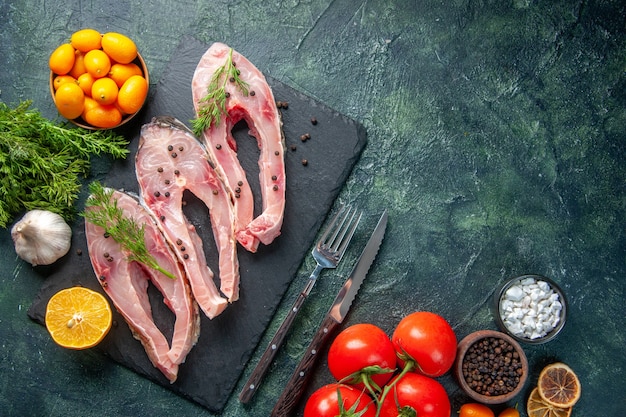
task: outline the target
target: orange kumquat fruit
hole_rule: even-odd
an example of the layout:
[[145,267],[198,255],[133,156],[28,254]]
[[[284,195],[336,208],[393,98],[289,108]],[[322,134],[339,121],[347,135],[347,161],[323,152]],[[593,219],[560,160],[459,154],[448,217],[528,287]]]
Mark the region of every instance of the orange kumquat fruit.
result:
[[94,100],[100,104],[104,105],[108,105],[113,104],[117,100],[118,94],[118,88],[115,82],[111,78],[107,77],[96,79],[93,83],[91,91],[91,96]]
[[77,50],[85,53],[91,50],[100,49],[102,37],[101,33],[94,29],[86,28],[87,29],[82,29],[75,32],[71,35],[70,40],[71,45]]
[[100,78],[105,76],[109,73],[111,66],[111,60],[107,54],[102,50],[90,50],[85,54],[84,59],[85,66],[88,72],[95,78]]
[[84,107],[84,91],[75,83],[65,83],[59,86],[55,94],[55,104],[60,114],[67,119],[74,119],[81,115]]
[[53,85],[55,90],[59,90],[58,89],[62,84],[69,83],[77,83],[76,79],[70,75],[59,75],[55,77],[54,76]]
[[81,116],[85,121],[85,116],[86,112],[87,112],[99,106],[99,105],[95,100],[88,96],[86,96],[84,100],[84,108]]
[[84,61],[84,53],[80,52],[81,51],[76,51],[74,64],[72,68],[68,74],[77,79],[79,76],[87,72],[87,70]]
[[76,81],[80,88],[82,89],[86,96],[91,97],[92,92],[91,94],[93,84],[95,80],[93,76],[89,73],[87,72],[81,75],[80,75]]
[[133,75],[123,84],[119,91],[117,99],[117,103],[124,113],[129,114],[137,112],[142,106],[147,96],[148,88],[148,84],[145,78],[139,75]]
[[71,44],[65,43],[56,48],[51,54],[49,58],[49,67],[53,73],[59,75],[63,75],[68,74],[74,65],[75,59],[75,51]]
[[141,68],[136,64],[132,62],[128,64],[124,64],[116,63],[112,65],[109,73],[109,77],[113,79],[120,88],[127,79],[134,75],[143,75]]
[[137,56],[137,48],[135,43],[128,37],[122,34],[114,32],[108,32],[103,35],[101,44],[104,51],[116,62],[124,64],[127,64],[133,61]]
[[98,104],[83,114],[83,119],[92,126],[100,128],[113,128],[120,124],[122,119],[122,114],[118,108],[114,105],[102,105]]

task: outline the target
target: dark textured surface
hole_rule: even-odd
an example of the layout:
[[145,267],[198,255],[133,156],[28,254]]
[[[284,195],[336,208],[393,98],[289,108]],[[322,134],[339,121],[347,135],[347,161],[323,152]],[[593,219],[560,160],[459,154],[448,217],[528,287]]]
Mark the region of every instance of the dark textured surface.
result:
[[[366,144],[366,135],[363,127],[275,80],[268,80],[276,100],[288,103],[288,109],[281,109],[286,146],[285,167],[287,180],[285,216],[281,235],[270,245],[261,245],[254,255],[239,246],[240,298],[212,321],[201,313],[200,339],[181,365],[177,380],[172,384],[151,364],[141,344],[136,340],[120,315],[116,313],[114,319],[118,323],[96,349],[147,378],[215,412],[220,412],[267,326],[308,249],[314,242],[317,230]],[[139,194],[134,164],[141,125],[160,115],[169,115],[186,122],[194,117],[191,89],[191,80],[197,64],[209,46],[188,36],[180,43],[141,118],[126,129],[134,136],[130,145],[131,153],[126,160],[115,162],[102,182],[106,186]],[[93,272],[89,259],[83,221],[79,218],[74,225],[72,252],[56,265],[49,267],[51,274],[28,311],[29,316],[43,324],[48,300],[59,290],[77,285],[90,287],[103,293]],[[206,206],[189,192],[185,199],[184,212],[203,240],[208,264],[219,277],[218,255]],[[258,163],[259,153],[256,140],[248,135],[246,124],[241,124],[232,131],[238,145],[238,155],[248,175],[258,210],[262,207],[258,178]],[[149,287],[154,321],[169,339],[173,331],[173,316],[162,301],[162,297],[153,287]],[[306,131],[312,138],[303,143],[299,138]],[[302,154],[310,161],[305,166],[301,161]],[[311,117],[317,118],[317,124],[311,125]]]
[[[362,231],[387,207],[391,218],[383,246],[345,325],[368,320],[391,332],[402,316],[416,309],[435,311],[448,319],[460,338],[475,330],[495,327],[491,311],[491,298],[498,285],[511,276],[533,272],[551,277],[563,288],[569,300],[569,320],[559,338],[542,346],[524,346],[532,372],[523,393],[515,400],[525,417],[525,400],[542,366],[557,359],[569,363],[580,375],[584,393],[572,416],[620,416],[626,414],[624,336],[626,185],[626,6],[620,0],[598,1],[535,0],[371,1],[325,0],[267,2],[253,1],[148,1],[56,2],[0,0],[0,59],[0,99],[9,103],[28,98],[48,117],[56,117],[47,89],[47,55],[72,31],[84,27],[121,31],[135,38],[157,85],[181,39],[188,34],[206,43],[216,40],[232,45],[268,75],[363,124],[369,141],[356,167],[340,191],[338,201],[354,201],[371,214]],[[209,416],[214,414],[92,351],[72,352],[55,347],[42,327],[28,319],[26,312],[46,278],[46,269],[33,269],[16,258],[7,229],[0,231],[0,337],[0,407],[3,415],[166,415]],[[266,416],[311,338],[365,237],[358,235],[355,247],[337,271],[321,278],[258,394],[248,406],[240,406],[234,393],[225,406],[222,416]],[[301,287],[302,279],[293,281],[242,375],[247,376]],[[452,401],[454,414],[466,399],[450,375],[440,378]],[[310,389],[331,380],[323,361]],[[297,273],[304,278],[315,265],[308,256]],[[94,166],[94,176],[103,177],[110,166],[104,161]]]

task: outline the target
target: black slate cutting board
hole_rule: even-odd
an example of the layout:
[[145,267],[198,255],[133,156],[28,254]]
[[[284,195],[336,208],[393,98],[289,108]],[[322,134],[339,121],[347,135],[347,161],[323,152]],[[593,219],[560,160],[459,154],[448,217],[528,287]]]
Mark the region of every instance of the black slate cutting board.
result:
[[[217,413],[222,410],[285,292],[314,241],[316,234],[366,143],[366,133],[361,125],[275,80],[268,78],[276,100],[288,103],[288,109],[282,109],[286,147],[287,202],[281,235],[269,246],[261,246],[255,255],[239,246],[238,251],[241,279],[239,300],[231,305],[217,318],[210,320],[203,315],[199,341],[180,368],[177,381],[171,385],[150,363],[140,343],[132,337],[131,332],[119,314],[114,311],[114,325],[104,341],[94,348],[145,377]],[[123,130],[132,140],[130,157],[124,161],[116,161],[103,182],[106,186],[138,192],[134,170],[134,159],[141,125],[157,115],[171,115],[188,124],[193,115],[190,84],[196,65],[209,46],[187,37],[180,44],[144,110],[141,117]],[[42,324],[48,299],[60,289],[80,285],[101,291],[88,258],[83,222],[79,219],[73,229],[72,251],[56,264],[27,313],[33,319]],[[206,208],[190,193],[186,198],[185,212],[202,237],[210,266],[217,272],[217,255]],[[233,129],[239,148],[239,155],[257,197],[258,195],[258,151],[255,140],[248,136],[246,124],[240,124]],[[157,290],[150,285],[149,289],[155,322],[169,339],[173,326],[173,316],[164,304]],[[300,137],[308,132],[312,138],[303,142]],[[312,117],[317,118],[317,125],[311,122]],[[260,207],[260,199],[255,200],[256,207]]]

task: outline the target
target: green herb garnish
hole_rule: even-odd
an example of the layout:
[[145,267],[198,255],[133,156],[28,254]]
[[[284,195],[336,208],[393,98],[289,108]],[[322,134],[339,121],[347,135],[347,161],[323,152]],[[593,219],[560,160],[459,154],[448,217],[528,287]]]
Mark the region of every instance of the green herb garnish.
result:
[[227,58],[225,64],[218,68],[213,75],[210,83],[207,89],[207,93],[203,98],[199,100],[199,110],[196,118],[191,121],[193,131],[196,136],[201,136],[203,131],[211,127],[212,124],[218,125],[222,116],[228,114],[226,107],[226,102],[227,96],[226,87],[227,83],[234,83],[240,90],[244,96],[248,96],[248,84],[240,78],[240,73],[232,59],[233,49],[231,48]]
[[172,279],[176,278],[173,274],[161,267],[153,256],[149,253],[145,244],[145,224],[139,226],[134,218],[125,216],[122,209],[118,207],[118,200],[113,198],[113,190],[104,188],[97,180],[90,184],[89,189],[91,194],[85,203],[85,207],[92,209],[84,211],[83,216],[89,222],[104,229],[104,233],[118,242],[127,253],[127,259],[130,261],[136,261],[162,273]]
[[42,209],[54,212],[69,220],[76,214],[74,206],[81,189],[80,177],[85,177],[89,172],[91,156],[105,153],[117,158],[125,158],[128,154],[128,142],[125,138],[110,131],[91,131],[80,128],[71,128],[64,124],[51,121],[43,117],[38,111],[30,109],[32,101],[23,101],[13,109],[0,101],[0,227],[6,227],[16,214],[23,210]]

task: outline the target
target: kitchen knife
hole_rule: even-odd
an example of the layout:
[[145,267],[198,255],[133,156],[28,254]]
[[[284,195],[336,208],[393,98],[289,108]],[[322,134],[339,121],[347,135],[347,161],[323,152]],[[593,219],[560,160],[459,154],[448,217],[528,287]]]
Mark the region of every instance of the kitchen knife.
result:
[[344,320],[359,289],[367,273],[377,254],[385,233],[388,215],[385,210],[360,257],[346,281],[336,297],[331,307],[313,338],[298,366],[291,377],[272,412],[271,417],[289,417],[298,403],[321,350],[334,332]]

